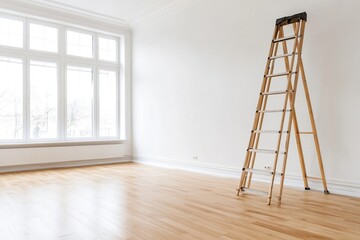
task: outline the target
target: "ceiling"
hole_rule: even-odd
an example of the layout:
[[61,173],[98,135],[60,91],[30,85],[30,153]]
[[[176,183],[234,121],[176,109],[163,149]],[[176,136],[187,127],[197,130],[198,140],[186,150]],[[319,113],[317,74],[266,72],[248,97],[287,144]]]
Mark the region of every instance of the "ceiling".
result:
[[83,10],[103,15],[121,20],[131,25],[139,21],[147,16],[149,16],[164,8],[165,8],[179,1],[180,0],[31,0],[37,2],[76,8],[80,10]]

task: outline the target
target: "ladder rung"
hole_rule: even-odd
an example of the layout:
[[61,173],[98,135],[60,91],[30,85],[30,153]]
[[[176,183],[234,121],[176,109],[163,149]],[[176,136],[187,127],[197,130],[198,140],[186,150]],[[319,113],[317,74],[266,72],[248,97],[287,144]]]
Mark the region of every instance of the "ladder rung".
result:
[[[289,36],[281,38],[275,39],[274,38],[273,43],[274,43],[290,40],[295,39],[297,36],[295,35],[293,36]],[[301,37],[301,35],[300,35],[297,37]]]
[[260,113],[270,113],[283,112],[286,111],[284,112],[289,112],[292,110],[290,109],[286,109],[288,110],[283,109],[280,109],[276,110],[258,110],[255,112]]
[[314,132],[297,132],[300,134],[314,134]]
[[253,133],[288,133],[288,131],[271,130],[252,130]]
[[[275,150],[261,149],[257,149],[249,148],[248,150],[249,152],[264,153],[275,154],[278,152]],[[279,151],[279,154],[285,154],[287,153],[283,151]]]
[[294,92],[294,90],[288,91],[290,90],[285,90],[287,91],[279,91],[265,92],[260,93],[260,95],[274,95],[285,94],[289,92]]
[[242,186],[241,191],[254,193],[255,194],[267,196],[268,194],[268,192],[264,191],[257,190],[244,187],[243,188]]
[[285,76],[291,74],[295,74],[298,72],[282,72],[284,73],[271,74],[265,75],[266,78],[273,77]]
[[307,176],[307,179],[314,180],[322,181],[322,179],[318,177],[315,177]]
[[270,57],[269,59],[272,60],[285,57],[296,55],[298,53],[290,53],[286,54],[280,55]]
[[[271,175],[275,173],[273,171],[269,170],[254,169],[248,168],[243,168],[243,171],[253,173],[267,175]],[[282,173],[278,172],[277,172],[274,174],[280,176],[283,175]]]

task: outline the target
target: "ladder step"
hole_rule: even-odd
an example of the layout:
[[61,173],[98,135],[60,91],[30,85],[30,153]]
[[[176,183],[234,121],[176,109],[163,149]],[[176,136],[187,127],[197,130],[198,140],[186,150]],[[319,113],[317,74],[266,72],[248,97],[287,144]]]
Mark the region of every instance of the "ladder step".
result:
[[268,192],[264,191],[257,190],[249,188],[243,187],[242,186],[241,191],[246,192],[254,193],[255,194],[267,196],[268,194]]
[[270,113],[285,112],[283,111],[287,112],[291,112],[291,109],[286,109],[288,110],[283,109],[280,109],[276,110],[257,110],[256,113]]
[[279,91],[265,92],[260,93],[260,95],[274,95],[285,94],[289,92],[294,92],[294,90],[288,91],[290,90],[285,90],[287,91]]
[[[243,168],[243,171],[251,173],[261,174],[266,175],[271,175],[275,173],[273,171],[269,170],[254,169],[248,168]],[[280,176],[283,175],[282,173],[278,172],[277,172],[274,174]]]
[[272,77],[276,77],[285,76],[291,74],[295,74],[298,72],[282,72],[284,73],[269,74],[264,76],[267,78]]
[[[289,36],[281,38],[275,39],[274,38],[273,43],[281,42],[284,41],[291,40],[297,38],[297,36],[296,35],[292,36]],[[300,39],[301,35],[300,35],[298,36]]]
[[272,60],[280,58],[282,58],[295,55],[298,53],[289,53],[287,54],[279,55],[271,57],[268,59]]
[[[248,150],[249,152],[264,153],[275,154],[278,152],[275,150],[261,149],[257,149],[249,148]],[[283,151],[279,151],[279,154],[285,154],[287,153]]]
[[252,133],[288,133],[288,131],[271,130],[252,130]]

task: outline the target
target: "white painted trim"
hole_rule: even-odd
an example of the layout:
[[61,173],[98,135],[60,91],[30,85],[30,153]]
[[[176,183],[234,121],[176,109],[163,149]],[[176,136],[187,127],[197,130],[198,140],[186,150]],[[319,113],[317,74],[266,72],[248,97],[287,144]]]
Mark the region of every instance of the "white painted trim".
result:
[[149,12],[138,18],[134,20],[129,22],[129,25],[133,28],[138,28],[144,25],[154,21],[162,17],[178,10],[184,7],[186,4],[192,2],[189,0],[176,0],[164,5],[160,6],[154,11]]
[[69,5],[64,3],[56,2],[49,0],[21,0],[18,2],[25,2],[32,5],[41,7],[45,7],[52,10],[67,12],[72,14],[81,15],[85,17],[94,18],[113,24],[121,25],[127,27],[128,27],[128,25],[125,20],[119,18],[111,17],[106,15],[91,11],[82,9],[74,6]]
[[91,141],[73,141],[75,142],[68,141],[48,142],[34,142],[20,143],[0,144],[0,150],[3,149],[7,149],[26,148],[40,148],[47,147],[45,148],[54,147],[75,146],[80,146],[101,145],[122,144],[126,144],[127,140],[95,140]]
[[32,1],[22,0],[0,0],[0,6],[1,12],[5,14],[15,15],[26,18],[31,18],[34,20],[45,21],[56,24],[65,25],[76,28],[79,28],[90,31],[99,30],[104,34],[120,34],[122,35],[131,34],[131,30],[129,25],[121,20],[119,21],[115,20],[110,17],[84,10],[76,10],[76,8],[68,6],[69,9],[61,7],[61,4],[57,7],[49,5],[45,3],[37,3]]
[[120,158],[103,159],[89,160],[85,160],[62,162],[49,163],[39,164],[19,165],[11,166],[0,167],[0,173],[18,172],[25,171],[43,170],[48,169],[56,169],[65,168],[80,167],[89,166],[104,165],[111,164],[126,163],[131,162],[131,158],[129,157],[122,157]]
[[[185,161],[181,161],[176,159],[160,158],[151,156],[141,155],[133,155],[133,161],[135,162],[157,166],[167,168],[172,168],[195,172],[212,175],[220,176],[222,177],[239,178],[241,173],[241,167],[234,167],[234,168],[225,166],[202,163],[191,162]],[[336,194],[349,196],[356,197],[360,197],[360,183],[345,181],[341,180],[327,179],[327,182],[329,190],[332,194]],[[303,189],[303,181],[301,176],[290,175],[286,175],[285,186],[293,187]],[[312,189],[320,191],[323,191],[322,183],[318,181],[309,180],[309,184]],[[253,176],[254,181],[264,182],[268,182],[262,177]],[[234,190],[235,188],[238,186],[234,186]]]
[[75,15],[79,15],[86,18],[94,18],[100,21],[110,24],[115,24],[124,28],[132,28],[139,27],[180,9],[190,2],[190,0],[174,0],[169,3],[165,2],[157,4],[157,6],[155,10],[150,11],[143,13],[135,18],[135,19],[128,22],[126,20],[106,15],[96,12],[77,7],[67,4],[50,0],[18,0],[17,6],[25,3],[32,6],[46,8],[52,11],[59,11]]

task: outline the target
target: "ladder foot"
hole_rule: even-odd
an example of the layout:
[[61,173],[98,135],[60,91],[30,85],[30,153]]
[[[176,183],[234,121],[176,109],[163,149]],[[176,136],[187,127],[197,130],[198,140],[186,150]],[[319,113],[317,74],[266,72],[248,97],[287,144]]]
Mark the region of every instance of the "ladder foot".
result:
[[324,194],[329,194],[331,193],[327,190],[324,190]]
[[243,190],[244,192],[243,187],[242,187],[238,189],[236,189],[237,193],[237,197],[238,196],[242,195]]
[[310,190],[310,187],[305,187],[305,190]]

